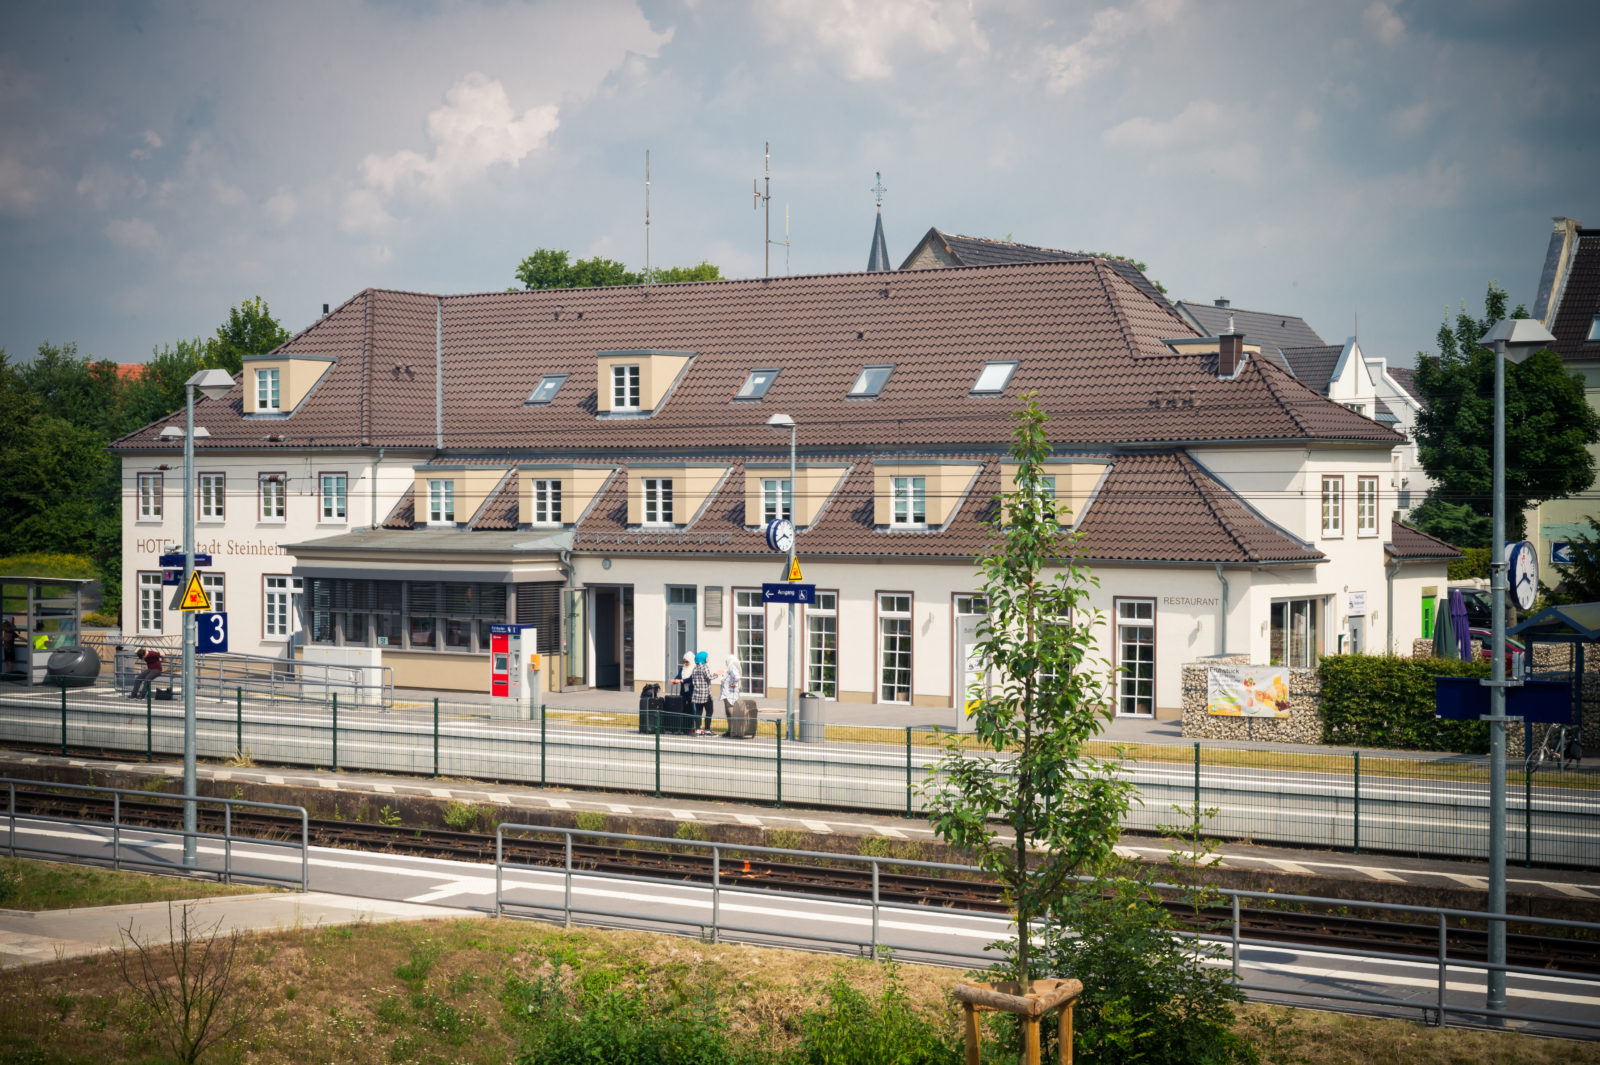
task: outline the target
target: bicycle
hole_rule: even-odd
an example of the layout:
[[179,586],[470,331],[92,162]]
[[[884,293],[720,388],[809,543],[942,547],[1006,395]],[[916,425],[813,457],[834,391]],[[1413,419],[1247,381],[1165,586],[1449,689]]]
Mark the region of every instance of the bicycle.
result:
[[1530,768],[1535,770],[1549,762],[1560,770],[1576,767],[1582,758],[1583,750],[1581,726],[1562,724],[1547,729],[1541,744],[1529,757]]

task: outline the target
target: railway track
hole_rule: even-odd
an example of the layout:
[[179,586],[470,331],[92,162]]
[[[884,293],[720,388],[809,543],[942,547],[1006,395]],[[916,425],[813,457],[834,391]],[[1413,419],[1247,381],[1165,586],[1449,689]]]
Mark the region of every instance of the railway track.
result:
[[[629,875],[702,884],[760,891],[781,891],[866,901],[872,898],[871,875],[863,865],[776,861],[770,856],[725,851],[717,869],[710,854],[685,849],[665,850],[618,841],[575,841],[572,845],[573,867],[587,873]],[[1359,903],[1317,910],[1241,906],[1241,937],[1305,946],[1360,947],[1431,959],[1438,954],[1437,926],[1359,916]],[[308,820],[311,844],[491,864],[494,860],[494,835],[319,819]],[[895,870],[891,861],[880,866],[878,900],[885,905],[959,909],[996,914],[1007,913],[997,883],[976,877],[930,876]],[[1509,964],[1567,971],[1600,972],[1600,942],[1536,935],[1512,931],[1506,936]],[[112,801],[95,797],[18,795],[17,813],[111,823]],[[553,832],[543,838],[537,832],[506,836],[503,855],[510,863],[561,868],[566,860],[566,840]],[[163,829],[179,828],[182,810],[181,798],[122,801],[122,825]],[[234,835],[289,840],[299,836],[299,818],[246,810],[231,817]],[[1178,898],[1165,903],[1184,928],[1224,934],[1231,932],[1231,906],[1203,907],[1198,912]],[[1487,933],[1484,928],[1451,927],[1446,930],[1450,958],[1482,961],[1487,955]],[[224,823],[219,811],[200,807],[197,829],[220,834]]]

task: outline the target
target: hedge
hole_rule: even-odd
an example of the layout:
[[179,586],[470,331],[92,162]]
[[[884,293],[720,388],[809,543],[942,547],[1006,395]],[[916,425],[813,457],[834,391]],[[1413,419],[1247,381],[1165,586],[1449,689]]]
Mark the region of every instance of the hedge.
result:
[[1435,719],[1435,676],[1489,676],[1489,663],[1481,660],[1469,662],[1437,658],[1415,659],[1354,654],[1324,657],[1317,668],[1321,689],[1322,742],[1329,745],[1480,754],[1488,752],[1488,727],[1484,722]]

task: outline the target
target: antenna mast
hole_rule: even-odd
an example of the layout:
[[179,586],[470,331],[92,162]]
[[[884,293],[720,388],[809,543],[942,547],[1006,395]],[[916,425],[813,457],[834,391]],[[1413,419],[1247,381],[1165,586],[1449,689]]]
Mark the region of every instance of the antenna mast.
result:
[[764,143],[764,173],[765,189],[764,193],[757,180],[753,178],[753,209],[765,205],[764,238],[764,276],[770,277],[770,247],[775,243],[770,238],[770,141]]
[[652,275],[650,263],[650,150],[646,149],[645,199],[645,258],[644,281],[646,286],[651,285]]

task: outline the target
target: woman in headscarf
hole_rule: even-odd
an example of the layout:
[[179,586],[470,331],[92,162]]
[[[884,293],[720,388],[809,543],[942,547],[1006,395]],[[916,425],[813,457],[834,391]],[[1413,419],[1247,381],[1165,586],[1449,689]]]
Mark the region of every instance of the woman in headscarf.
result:
[[672,678],[669,683],[678,687],[679,694],[687,701],[690,694],[689,684],[694,665],[694,653],[686,651],[683,656],[679,674]]
[[695,655],[689,681],[685,685],[685,690],[692,703],[692,713],[696,734],[701,735],[712,735],[711,724],[713,707],[712,694],[712,676],[708,663],[708,654],[702,650]]
[[737,702],[739,698],[741,677],[738,658],[735,654],[729,653],[725,659],[725,668],[721,675],[721,695],[724,706],[725,715],[729,715],[731,729],[731,716],[727,713]]

